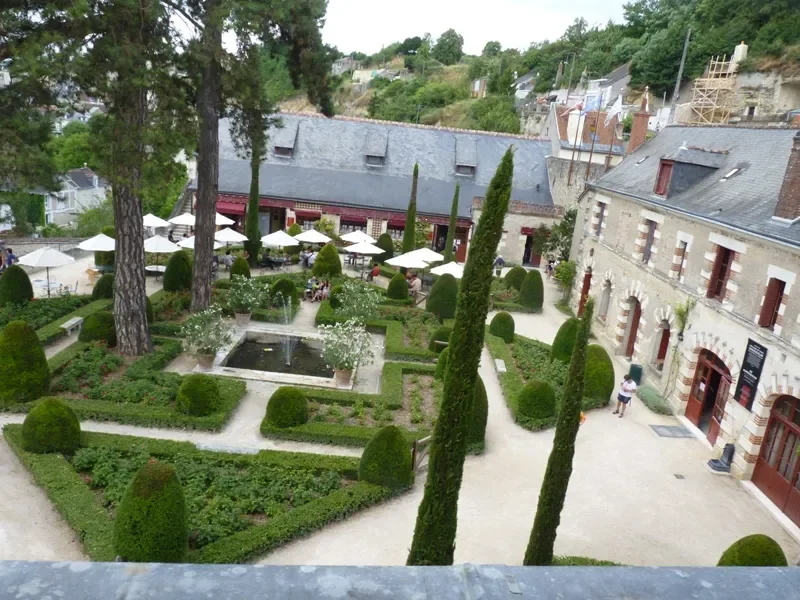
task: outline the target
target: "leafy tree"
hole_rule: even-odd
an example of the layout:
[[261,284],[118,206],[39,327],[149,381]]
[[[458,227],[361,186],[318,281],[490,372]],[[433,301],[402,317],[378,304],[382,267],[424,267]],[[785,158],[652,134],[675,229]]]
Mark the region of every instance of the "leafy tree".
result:
[[405,39],[399,46],[397,50],[398,54],[402,54],[407,55],[416,53],[419,48],[423,43],[423,39],[419,36],[413,36]]
[[575,442],[580,422],[581,405],[583,396],[586,349],[588,342],[594,305],[594,301],[590,298],[586,304],[571,359],[568,376],[562,394],[552,449],[548,461],[539,497],[537,509],[529,542],[523,561],[524,566],[545,565],[552,565],[554,544],[572,470],[572,465],[575,449]]
[[514,109],[514,99],[509,96],[489,96],[475,102],[470,109],[470,116],[476,129],[487,131],[492,131],[516,134],[520,132],[520,120]]
[[431,54],[433,58],[446,65],[451,65],[460,61],[463,55],[463,44],[465,39],[453,29],[447,29],[438,39],[432,50]]
[[92,168],[96,168],[94,155],[90,146],[89,138],[90,134],[88,125],[81,122],[71,122],[64,127],[60,136],[54,138],[51,144],[56,165],[59,171],[63,173],[71,169],[80,168],[86,165]]
[[413,172],[411,192],[406,217],[406,226],[404,230],[403,245],[403,254],[412,251],[416,248],[415,228],[410,224],[416,224],[416,206],[419,169],[418,164],[415,163]]
[[453,248],[457,223],[457,217],[460,189],[460,183],[457,182],[452,203],[447,235],[444,252],[444,263],[451,262],[454,258]]
[[496,57],[500,54],[502,50],[502,46],[500,42],[496,41],[488,41],[485,45],[482,51],[481,56],[488,58],[492,58]]
[[261,54],[261,71],[260,78],[264,83],[267,97],[274,102],[278,102],[293,97],[299,92],[294,86],[288,66],[286,56],[279,51],[283,49],[272,49],[262,47]]
[[407,563],[411,565],[452,565],[457,525],[457,507],[469,432],[472,426],[473,402],[488,310],[494,253],[501,236],[510,196],[513,176],[513,154],[510,148],[505,154],[488,188],[485,208],[477,226],[461,283],[453,331],[448,348],[449,354],[459,360],[448,360],[442,404],[434,430],[424,495],[419,508],[414,535]]
[[543,244],[542,248],[545,253],[555,255],[559,261],[565,261],[569,259],[573,235],[577,214],[577,209],[573,208],[566,211],[560,222],[551,227],[549,236]]
[[25,235],[32,233],[38,227],[45,225],[45,201],[43,196],[39,194],[32,194],[21,191],[15,192],[0,192],[0,203],[5,204],[9,207],[10,211],[9,217],[5,219],[0,219],[0,223],[4,220],[13,223],[13,230],[18,233]]

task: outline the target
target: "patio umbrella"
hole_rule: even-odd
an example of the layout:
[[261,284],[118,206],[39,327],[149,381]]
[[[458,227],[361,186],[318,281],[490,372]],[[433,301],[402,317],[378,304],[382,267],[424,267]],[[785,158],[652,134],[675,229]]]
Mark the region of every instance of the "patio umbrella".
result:
[[377,241],[367,234],[362,231],[358,230],[344,235],[339,238],[346,242],[355,244],[362,243],[375,244]]
[[364,243],[358,243],[351,246],[344,247],[345,251],[356,254],[375,255],[381,254],[385,252],[383,249],[376,246],[370,243],[362,242]]
[[169,219],[169,223],[176,225],[182,225],[192,227],[194,227],[195,223],[195,217],[192,213],[185,212],[178,216],[173,218]]
[[272,247],[277,248],[289,246],[296,246],[300,243],[293,237],[281,230],[263,236],[261,239],[262,244],[267,247]]
[[162,236],[156,235],[144,241],[144,251],[148,253],[153,253],[157,255],[157,259],[156,266],[158,266],[158,254],[165,253],[170,254],[179,251],[180,247]]
[[424,261],[422,259],[415,256],[409,256],[411,253],[400,255],[385,261],[388,265],[409,269],[426,269],[429,265]]
[[235,221],[225,216],[215,212],[215,225],[220,226],[228,226],[234,224]]
[[24,265],[32,267],[46,268],[48,299],[50,296],[50,289],[49,268],[54,267],[59,267],[76,262],[74,258],[68,255],[49,247],[45,247],[23,256],[19,259],[18,263]]
[[[178,242],[177,241],[177,245],[183,248],[188,249],[194,250],[195,240],[195,236],[190,236],[192,237],[185,238]],[[223,247],[223,244],[215,240],[213,247],[215,250]]]
[[293,237],[294,239],[300,242],[315,244],[324,244],[331,241],[331,238],[313,229],[302,232]]
[[228,227],[225,228],[216,232],[214,236],[215,240],[219,242],[230,243],[234,243],[246,241],[248,237]]
[[444,260],[444,256],[428,248],[421,248],[416,250],[411,251],[405,254],[407,256],[412,256],[420,259],[428,263],[441,262]]
[[94,251],[107,252],[115,250],[115,239],[101,233],[78,244],[79,249],[87,251]]
[[171,223],[154,215],[149,213],[143,217],[143,223],[144,227],[155,228],[160,228],[169,227],[170,224]]
[[430,270],[431,274],[440,275],[449,274],[454,276],[457,279],[461,279],[463,276],[464,268],[464,264],[459,264],[453,261],[436,267]]

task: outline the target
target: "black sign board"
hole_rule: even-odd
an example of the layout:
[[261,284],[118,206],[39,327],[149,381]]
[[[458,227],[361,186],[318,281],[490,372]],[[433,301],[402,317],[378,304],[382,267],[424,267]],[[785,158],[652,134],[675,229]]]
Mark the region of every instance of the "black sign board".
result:
[[751,410],[757,391],[757,386],[759,382],[767,355],[767,348],[749,338],[746,349],[743,363],[741,371],[739,375],[734,398],[749,410]]

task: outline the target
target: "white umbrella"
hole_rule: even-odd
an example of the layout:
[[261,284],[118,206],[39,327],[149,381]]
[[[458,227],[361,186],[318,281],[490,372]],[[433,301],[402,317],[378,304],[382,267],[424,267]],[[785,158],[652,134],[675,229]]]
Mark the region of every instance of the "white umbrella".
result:
[[247,236],[227,227],[216,232],[214,237],[216,241],[220,242],[229,243],[235,243],[245,241],[248,239]]
[[332,240],[331,238],[313,229],[302,232],[293,237],[294,239],[300,242],[315,244],[324,244]]
[[115,240],[107,235],[101,233],[80,243],[78,246],[79,249],[87,251],[97,251],[106,252],[115,250]]
[[226,226],[234,224],[235,221],[225,216],[215,212],[215,225],[220,226]]
[[345,247],[345,251],[356,254],[374,255],[383,254],[385,250],[370,243],[364,242]]
[[46,267],[48,297],[50,297],[50,289],[49,268],[54,267],[59,267],[76,262],[74,258],[61,252],[49,247],[45,247],[23,256],[18,260],[19,264],[34,267]]
[[149,213],[143,217],[143,223],[144,227],[155,228],[160,228],[169,227],[170,223],[169,222]]
[[448,274],[453,275],[457,279],[461,279],[463,276],[464,268],[464,264],[459,264],[453,261],[436,267],[430,270],[431,273],[437,275],[443,275]]
[[[195,236],[190,236],[192,237],[185,238],[178,242],[177,241],[177,245],[183,248],[190,249],[194,250],[195,242]],[[223,244],[215,240],[213,247],[215,250],[223,247]]]
[[180,247],[161,236],[157,235],[145,240],[144,245],[144,251],[150,253],[173,253],[179,251]]
[[279,248],[277,247],[296,246],[300,243],[293,237],[281,230],[262,236],[261,241],[264,246]]
[[357,230],[341,236],[341,239],[346,242],[355,244],[362,243],[375,244],[376,240],[367,234],[359,230]]
[[192,213],[185,212],[178,216],[173,218],[169,219],[169,223],[176,225],[182,225],[192,227],[194,227],[195,223],[195,217]]
[[420,259],[428,263],[440,262],[444,260],[444,256],[428,248],[421,248],[416,250],[411,251],[405,254],[405,256],[412,256]]
[[410,269],[423,269],[428,268],[428,264],[420,258],[413,256],[409,256],[410,252],[406,254],[400,255],[387,260],[386,263],[393,266]]

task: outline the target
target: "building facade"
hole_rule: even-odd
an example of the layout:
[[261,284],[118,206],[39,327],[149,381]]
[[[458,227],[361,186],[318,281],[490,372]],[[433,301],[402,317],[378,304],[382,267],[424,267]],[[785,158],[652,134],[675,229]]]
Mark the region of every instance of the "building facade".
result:
[[45,195],[45,218],[47,224],[66,225],[73,221],[77,215],[102,203],[106,198],[108,185],[106,181],[94,173],[91,169],[86,167],[78,169],[72,169],[60,177],[61,190]]
[[589,185],[581,200],[573,250],[579,265],[574,300],[579,312],[587,295],[597,298],[594,333],[612,352],[644,368],[644,383],[655,387],[694,433],[706,441],[716,457],[730,444],[734,448],[732,474],[752,481],[781,510],[800,526],[800,302],[795,286],[800,268],[800,132],[790,129],[669,126],[611,171]]

